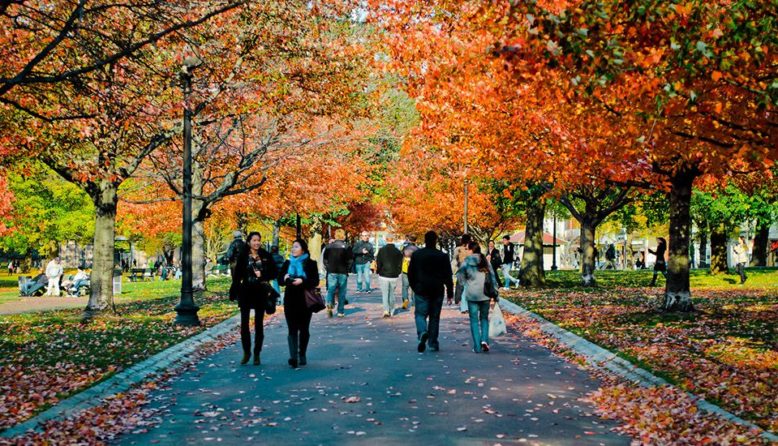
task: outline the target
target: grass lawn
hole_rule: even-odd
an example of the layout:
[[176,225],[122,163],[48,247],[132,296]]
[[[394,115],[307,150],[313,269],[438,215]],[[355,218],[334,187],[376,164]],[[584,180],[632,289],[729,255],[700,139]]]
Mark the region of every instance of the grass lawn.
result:
[[199,332],[222,321],[236,313],[238,307],[226,298],[229,278],[209,280],[209,291],[197,297],[201,327],[179,327],[172,324],[176,314],[174,307],[179,298],[180,281],[124,283],[122,296],[117,301],[118,315],[108,311],[87,324],[81,322],[82,308],[0,316],[0,429],[6,428],[29,418],[67,396],[82,390]]
[[577,272],[560,271],[547,274],[549,287],[541,290],[522,290],[505,292],[503,296],[588,339],[601,345],[650,370],[670,381],[772,431],[778,431],[778,336],[775,325],[778,320],[778,270],[774,269],[747,270],[749,280],[742,287],[736,275],[711,276],[701,270],[692,272],[691,285],[696,312],[690,314],[660,313],[655,307],[662,297],[664,282],[661,278],[658,287],[648,288],[652,271],[597,271],[597,288],[585,289],[579,286]]

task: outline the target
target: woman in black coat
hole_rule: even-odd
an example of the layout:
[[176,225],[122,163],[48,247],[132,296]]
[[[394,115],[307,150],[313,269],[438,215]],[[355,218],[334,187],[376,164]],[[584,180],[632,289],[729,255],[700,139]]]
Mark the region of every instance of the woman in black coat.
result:
[[495,277],[499,288],[503,288],[503,284],[501,278],[496,273],[497,270],[498,272],[501,268],[502,260],[500,255],[500,251],[495,247],[495,242],[490,240],[488,243],[488,249],[486,258],[492,267],[493,271],[495,271]]
[[284,313],[288,327],[288,343],[290,355],[288,362],[291,367],[296,368],[300,365],[307,365],[306,353],[310,337],[310,325],[312,314],[306,304],[305,289],[313,289],[319,286],[319,277],[317,263],[310,259],[306,242],[298,239],[292,245],[289,259],[284,262],[279,273],[279,282],[286,285],[284,297]]
[[244,354],[240,364],[247,364],[251,353],[250,318],[250,312],[254,308],[255,316],[255,326],[254,365],[260,365],[260,354],[264,338],[263,321],[267,300],[277,295],[268,282],[277,277],[278,269],[270,253],[261,248],[261,235],[257,232],[251,232],[248,237],[246,248],[239,253],[232,280],[232,285],[230,289],[230,300],[238,299],[241,315],[240,335]]

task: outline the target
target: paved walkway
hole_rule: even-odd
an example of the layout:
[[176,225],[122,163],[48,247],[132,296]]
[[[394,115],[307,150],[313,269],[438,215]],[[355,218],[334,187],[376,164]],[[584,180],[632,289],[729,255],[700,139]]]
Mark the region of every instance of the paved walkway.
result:
[[608,432],[612,424],[592,415],[593,409],[578,399],[598,385],[589,375],[521,336],[512,333],[493,341],[490,354],[471,353],[468,319],[454,308],[444,308],[439,352],[416,353],[416,334],[411,311],[404,311],[390,319],[383,319],[379,294],[375,292],[368,295],[351,296],[345,319],[328,319],[325,312],[314,315],[307,367],[292,371],[287,364],[286,326],[281,316],[267,327],[261,366],[238,365],[241,354],[239,342],[211,356],[152,395],[152,406],[161,410],[161,425],[148,431],[119,436],[117,443],[125,445],[258,444],[276,444],[468,445],[523,444],[627,445],[631,439]]

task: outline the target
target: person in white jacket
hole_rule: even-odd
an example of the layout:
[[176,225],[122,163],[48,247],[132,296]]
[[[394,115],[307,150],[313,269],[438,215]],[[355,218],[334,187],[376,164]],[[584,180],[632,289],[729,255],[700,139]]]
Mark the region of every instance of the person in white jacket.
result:
[[46,296],[60,296],[60,291],[59,282],[61,277],[63,273],[63,268],[60,262],[60,258],[56,257],[50,261],[47,265],[45,272],[48,280],[47,291]]
[[736,244],[733,248],[734,256],[734,260],[736,264],[736,268],[741,280],[740,285],[744,284],[747,278],[745,272],[745,267],[749,260],[748,257],[748,246],[745,240],[745,236],[739,236],[738,242]]

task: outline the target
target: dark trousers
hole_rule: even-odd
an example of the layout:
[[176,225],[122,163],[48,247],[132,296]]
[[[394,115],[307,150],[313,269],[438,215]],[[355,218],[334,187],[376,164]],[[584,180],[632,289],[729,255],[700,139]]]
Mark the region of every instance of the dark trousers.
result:
[[307,351],[307,346],[310,339],[310,324],[313,313],[306,308],[297,306],[291,307],[285,305],[284,314],[288,328],[288,335],[299,340],[299,353],[303,356],[305,356]]
[[428,344],[431,348],[439,348],[438,338],[439,334],[440,316],[443,304],[444,296],[429,298],[418,295],[415,295],[415,319],[418,337],[425,331],[429,333]]
[[[250,325],[249,327],[251,308],[245,307],[241,307],[241,327],[240,325],[241,342],[244,352],[249,354],[251,351],[251,344]],[[264,309],[256,309],[255,312],[254,324],[255,328],[255,335],[254,354],[257,355],[261,352],[264,339],[264,331],[263,327]]]
[[745,272],[745,263],[737,263],[736,266],[737,273],[740,275],[740,282],[741,284],[745,282],[747,278]]

